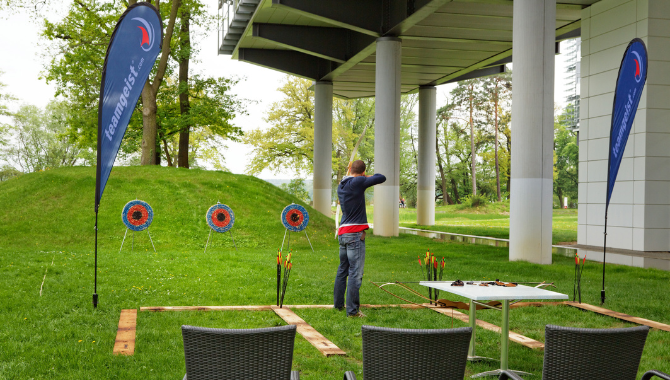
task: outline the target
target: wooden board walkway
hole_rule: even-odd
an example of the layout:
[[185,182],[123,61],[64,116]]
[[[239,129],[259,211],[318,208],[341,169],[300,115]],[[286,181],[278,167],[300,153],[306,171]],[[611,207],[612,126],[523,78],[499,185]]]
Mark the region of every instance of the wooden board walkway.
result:
[[616,318],[637,324],[644,325],[654,328],[665,331],[670,332],[670,325],[665,324],[651,320],[646,319],[632,316],[622,313],[610,310],[600,307],[584,303],[580,303],[569,301],[565,301],[564,304],[574,307],[604,315]]
[[[544,349],[544,343],[532,339],[509,330],[509,339],[514,342],[533,349]],[[454,318],[466,323],[469,323],[469,315],[452,309],[440,308],[430,308],[433,310],[441,314]],[[501,333],[501,328],[488,322],[477,319],[475,324],[485,329],[499,333]]]
[[115,344],[113,350],[113,355],[134,355],[136,333],[137,309],[124,309],[121,311]]
[[[233,311],[237,310],[258,311],[270,310],[277,306],[269,305],[246,305],[244,306],[162,306],[140,307],[140,311],[150,311],[154,312],[173,311]],[[411,304],[383,304],[379,305],[371,304],[362,304],[361,307],[368,308],[377,308],[394,307],[415,309],[424,308],[422,306]],[[332,309],[334,305],[283,305],[283,307],[291,309]]]
[[297,332],[303,336],[307,341],[320,351],[323,355],[327,357],[335,355],[346,355],[346,353],[326,338],[310,325],[308,324],[291,310],[285,307],[283,309],[276,306],[272,306],[272,310],[288,324],[297,326]]

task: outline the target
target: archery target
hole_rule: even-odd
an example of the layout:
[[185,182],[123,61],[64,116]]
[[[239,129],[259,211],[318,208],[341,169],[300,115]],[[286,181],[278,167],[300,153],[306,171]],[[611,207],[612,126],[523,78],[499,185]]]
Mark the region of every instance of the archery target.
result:
[[224,204],[217,203],[217,204],[210,207],[206,215],[206,220],[208,224],[214,231],[223,233],[229,231],[233,226],[235,221],[235,217],[233,212],[231,208]]
[[282,212],[281,217],[282,224],[290,231],[295,232],[299,232],[303,230],[307,227],[309,220],[309,215],[307,211],[303,206],[296,204],[291,204],[285,208]]
[[124,207],[122,213],[122,220],[128,229],[135,231],[141,231],[147,229],[153,221],[153,210],[149,204],[140,200],[135,200],[127,203]]

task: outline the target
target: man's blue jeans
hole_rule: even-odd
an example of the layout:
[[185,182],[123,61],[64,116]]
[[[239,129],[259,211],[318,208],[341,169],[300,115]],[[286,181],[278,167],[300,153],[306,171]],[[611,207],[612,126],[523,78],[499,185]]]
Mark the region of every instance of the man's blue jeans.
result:
[[358,232],[354,233],[346,233],[339,236],[339,249],[340,263],[338,268],[334,286],[334,307],[340,309],[344,306],[345,288],[346,290],[346,310],[348,315],[353,315],[358,313],[360,307],[359,290],[361,286],[364,269],[365,253],[365,241],[360,239],[365,232]]

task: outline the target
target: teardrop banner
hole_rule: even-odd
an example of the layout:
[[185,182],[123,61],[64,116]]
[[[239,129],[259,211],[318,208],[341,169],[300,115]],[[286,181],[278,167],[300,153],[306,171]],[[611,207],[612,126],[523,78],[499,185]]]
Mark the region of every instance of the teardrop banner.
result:
[[627,142],[647,78],[648,58],[646,46],[642,39],[634,38],[628,45],[625,51],[621,62],[616,84],[612,112],[609,148],[605,214],[603,253],[603,267],[601,297],[601,306],[605,301],[605,277],[606,247],[608,208]]
[[224,204],[219,203],[210,207],[206,215],[206,219],[208,224],[211,229],[217,232],[222,233],[229,231],[233,227],[235,220],[235,216],[233,210],[228,206]]
[[[281,214],[281,221],[285,228],[286,228],[284,238],[282,242],[282,251],[287,232],[289,236],[288,243],[288,247],[290,250],[290,232],[299,232],[305,230],[309,222],[309,214],[303,206],[296,204],[291,204],[284,208]],[[314,251],[306,231],[305,234],[312,250]]]
[[204,252],[206,253],[207,247],[211,237],[212,230],[221,233],[229,232],[235,248],[236,250],[236,245],[231,230],[235,222],[235,216],[233,211],[229,206],[217,202],[217,203],[209,208],[206,214],[206,221],[211,229],[207,241]]
[[98,109],[97,154],[95,196],[95,253],[93,307],[97,307],[98,302],[97,285],[97,241],[99,204],[128,124],[144,86],[150,74],[159,53],[162,49],[163,33],[163,24],[158,10],[148,2],[139,2],[129,6],[121,16],[115,27],[110,39],[102,69]]
[[149,204],[140,200],[134,200],[127,203],[122,210],[122,221],[127,228],[119,252],[122,250],[128,230],[133,231],[133,242],[131,252],[134,251],[134,232],[146,230],[151,241],[154,252],[156,252],[154,244],[148,229],[153,220],[153,210]]

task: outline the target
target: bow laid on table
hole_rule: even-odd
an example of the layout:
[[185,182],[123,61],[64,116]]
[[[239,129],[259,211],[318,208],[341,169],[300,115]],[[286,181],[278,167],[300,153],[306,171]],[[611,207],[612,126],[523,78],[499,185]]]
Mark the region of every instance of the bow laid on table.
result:
[[[366,124],[358,140],[353,149],[348,165],[346,175],[348,177],[351,173],[351,167],[355,157],[360,144],[365,135],[365,133],[369,124]],[[340,208],[339,197],[338,195],[336,206],[336,215],[335,219],[336,223],[335,234],[335,238],[337,239],[339,227],[339,212]]]

